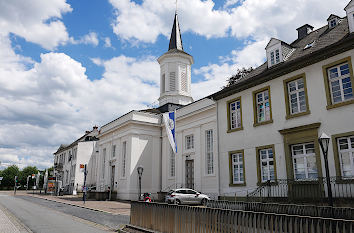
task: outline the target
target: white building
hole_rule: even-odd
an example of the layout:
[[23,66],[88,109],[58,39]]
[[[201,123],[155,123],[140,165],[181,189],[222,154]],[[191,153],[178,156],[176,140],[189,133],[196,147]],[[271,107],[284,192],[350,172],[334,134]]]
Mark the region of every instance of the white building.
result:
[[94,148],[97,141],[98,127],[94,126],[92,131],[88,131],[81,137],[69,145],[64,145],[62,144],[54,154],[54,173],[58,183],[59,183],[59,188],[62,187],[64,188],[64,193],[68,194],[72,194],[74,190],[81,191],[84,183],[84,173],[80,169],[80,164],[86,164],[88,163]]
[[[101,127],[99,135],[98,147],[95,151],[89,163],[89,173],[94,174],[88,178],[89,185],[96,186],[97,192],[105,192],[111,189],[114,198],[134,200],[138,199],[138,178],[137,167],[141,165],[144,169],[142,179],[142,192],[150,192],[156,195],[160,192],[166,192],[173,187],[191,187],[203,192],[214,193],[217,197],[218,187],[217,175],[218,169],[216,135],[216,110],[214,102],[209,99],[204,99],[194,102],[191,96],[191,66],[193,62],[193,57],[184,51],[179,26],[177,13],[175,17],[168,51],[159,58],[161,87],[159,101],[160,107],[156,108],[137,111],[132,111]],[[177,110],[176,134],[178,149],[177,154],[173,154],[162,123],[162,113]],[[208,155],[208,160],[203,156]]]
[[[331,177],[337,177],[334,184],[339,184],[343,181],[350,183],[353,191],[354,165],[354,96],[353,89],[354,81],[353,70],[354,48],[354,35],[352,26],[354,22],[354,1],[352,0],[345,9],[348,16],[343,18],[333,15],[328,18],[328,24],[316,30],[308,24],[298,28],[298,39],[289,44],[277,39],[272,38],[266,48],[267,61],[235,84],[212,95],[217,102],[219,145],[219,159],[220,169],[220,196],[244,196],[251,193],[268,181],[273,182],[274,187],[283,179],[294,180],[298,188],[310,185],[309,180],[313,181],[325,176],[325,165],[318,141],[318,137],[324,132],[332,138],[328,151],[329,172]],[[304,195],[313,195],[313,193],[308,193]]]

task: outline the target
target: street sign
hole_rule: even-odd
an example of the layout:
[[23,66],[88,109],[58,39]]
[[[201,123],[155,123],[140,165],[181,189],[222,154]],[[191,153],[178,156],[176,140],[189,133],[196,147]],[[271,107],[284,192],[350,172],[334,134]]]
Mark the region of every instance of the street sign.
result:
[[35,174],[32,174],[32,179],[36,178],[35,177]]
[[3,179],[3,177],[0,177],[0,181],[4,180]]
[[80,164],[80,169],[84,169],[84,164]]

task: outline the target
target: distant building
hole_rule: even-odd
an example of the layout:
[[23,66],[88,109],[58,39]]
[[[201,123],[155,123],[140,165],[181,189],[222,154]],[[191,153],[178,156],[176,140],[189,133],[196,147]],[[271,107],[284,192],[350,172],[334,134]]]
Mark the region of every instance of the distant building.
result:
[[68,145],[64,145],[62,144],[54,154],[54,174],[57,180],[58,186],[64,188],[64,194],[72,194],[73,190],[82,191],[84,180],[84,175],[82,171],[80,171],[80,164],[87,164],[91,156],[97,141],[98,127],[93,127],[93,131],[88,131],[81,137],[72,143]]

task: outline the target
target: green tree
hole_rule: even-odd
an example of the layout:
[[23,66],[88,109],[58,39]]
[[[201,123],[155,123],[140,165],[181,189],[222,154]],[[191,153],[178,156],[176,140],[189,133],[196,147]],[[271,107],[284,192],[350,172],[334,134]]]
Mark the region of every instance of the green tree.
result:
[[12,165],[5,169],[1,172],[2,174],[0,175],[4,178],[3,179],[1,183],[1,187],[4,188],[4,187],[9,188],[14,187],[14,180],[15,176],[19,176],[20,175],[20,171],[18,167],[16,165]]
[[[20,171],[19,183],[23,186],[27,184],[27,176],[34,174],[36,175],[38,172],[38,171],[37,167],[33,166],[28,166],[24,168],[23,168],[21,172]],[[29,180],[29,186],[32,186],[34,181],[31,177]]]
[[227,83],[228,82],[226,86],[223,88],[229,87],[236,83],[237,82],[242,78],[243,78],[248,75],[248,74],[254,70],[253,67],[246,68],[244,67],[240,69],[237,69],[237,70],[236,74],[232,75],[229,79],[228,77]]

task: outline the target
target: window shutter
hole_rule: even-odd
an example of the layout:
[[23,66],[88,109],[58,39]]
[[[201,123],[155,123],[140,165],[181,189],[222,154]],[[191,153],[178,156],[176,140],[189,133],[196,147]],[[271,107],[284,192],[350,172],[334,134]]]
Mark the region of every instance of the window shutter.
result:
[[176,73],[174,72],[170,72],[170,85],[169,90],[171,91],[175,91],[176,89]]

